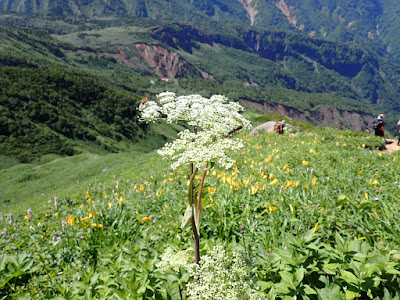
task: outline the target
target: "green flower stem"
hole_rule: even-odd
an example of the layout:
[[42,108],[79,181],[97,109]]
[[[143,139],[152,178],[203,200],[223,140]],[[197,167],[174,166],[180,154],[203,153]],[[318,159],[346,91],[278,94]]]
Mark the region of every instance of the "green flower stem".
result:
[[199,190],[199,194],[198,195],[196,211],[197,216],[196,220],[199,220],[199,216],[201,207],[201,202],[202,194],[205,178],[206,172],[208,165],[208,163],[206,163],[201,179]]
[[191,224],[192,228],[193,235],[194,241],[195,261],[196,265],[200,263],[200,259],[199,240],[199,234],[198,234],[195,222],[194,201],[194,193],[193,182],[196,174],[198,170],[198,167],[193,170],[193,166],[191,163],[190,170],[191,174],[189,182],[188,191],[188,197],[189,203],[192,208]]
[[194,210],[192,205],[192,214],[191,221],[192,229],[194,240],[195,261],[195,262],[198,266],[200,263],[200,259],[199,240],[199,235],[197,231],[196,224],[195,225]]
[[193,182],[196,174],[198,170],[198,168],[196,168],[191,174],[189,182],[188,191],[188,196],[189,204],[192,206],[194,203],[194,195]]

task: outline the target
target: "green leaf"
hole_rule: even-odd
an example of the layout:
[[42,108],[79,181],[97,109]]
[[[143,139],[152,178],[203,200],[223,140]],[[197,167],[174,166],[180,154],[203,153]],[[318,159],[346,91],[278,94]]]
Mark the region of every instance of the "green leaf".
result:
[[292,289],[296,289],[297,286],[294,281],[294,275],[291,273],[286,271],[283,271],[279,272],[280,277],[281,275],[282,281],[281,283],[283,283],[288,287]]
[[258,281],[257,283],[260,288],[261,291],[264,291],[271,288],[274,284],[272,281]]
[[320,289],[317,290],[318,294],[320,300],[340,300],[342,299],[340,290],[340,286],[336,285],[337,284],[330,283],[329,285],[327,284],[328,285],[324,288]]
[[345,295],[345,299],[348,300],[354,300],[357,296],[358,298],[358,293],[350,290],[346,290]]
[[188,205],[185,212],[182,220],[181,227],[182,229],[186,228],[190,221],[192,217],[194,208],[194,205]]
[[304,277],[304,271],[305,271],[303,267],[301,266],[300,268],[296,270],[295,275],[295,281],[294,283],[296,287],[301,283]]
[[304,292],[308,295],[315,295],[318,293],[315,290],[308,285],[303,285],[304,289]]
[[344,270],[341,270],[341,275],[340,277],[348,283],[355,284],[356,286],[359,282],[359,279],[352,273],[348,271]]
[[202,210],[201,206],[199,211],[194,207],[195,224],[197,231],[197,232],[200,236],[200,228],[202,217]]

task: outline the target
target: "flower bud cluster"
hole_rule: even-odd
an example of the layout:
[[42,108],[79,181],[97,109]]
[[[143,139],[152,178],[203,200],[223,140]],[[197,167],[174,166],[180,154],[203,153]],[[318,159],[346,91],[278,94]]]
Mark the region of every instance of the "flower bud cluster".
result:
[[191,264],[190,275],[198,279],[187,284],[187,295],[189,299],[219,299],[223,300],[228,299],[262,299],[257,290],[256,285],[250,274],[249,268],[247,265],[243,256],[240,252],[234,252],[232,261],[226,253],[224,249],[220,246],[216,246],[209,255],[202,256],[201,265]]
[[181,251],[174,253],[172,249],[173,248],[167,247],[161,257],[161,261],[156,264],[156,267],[163,270],[165,272],[171,270],[176,271],[174,272],[178,273],[180,268],[187,270],[192,263],[191,262],[193,256],[192,251],[193,250],[189,249]]

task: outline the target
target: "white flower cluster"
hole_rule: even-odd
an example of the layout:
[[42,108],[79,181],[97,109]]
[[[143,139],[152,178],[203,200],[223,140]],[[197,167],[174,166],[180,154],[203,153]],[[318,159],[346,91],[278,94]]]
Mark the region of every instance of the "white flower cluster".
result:
[[158,153],[162,156],[167,157],[174,162],[170,165],[172,169],[176,169],[181,166],[192,163],[195,167],[200,168],[208,162],[213,161],[226,168],[232,167],[235,161],[227,156],[226,152],[240,149],[244,146],[241,141],[226,138],[222,139],[216,139],[215,133],[208,131],[202,131],[197,133],[190,132],[188,129],[179,133],[179,138],[171,143],[167,143]]
[[173,249],[169,247],[167,247],[161,257],[161,261],[156,264],[156,267],[163,270],[165,272],[171,270],[172,270],[178,273],[180,267],[187,270],[192,263],[193,259],[193,250],[189,249],[181,251],[174,253]]
[[202,256],[201,265],[192,264],[190,270],[190,275],[199,280],[187,284],[187,295],[189,299],[196,300],[208,299],[221,300],[231,299],[229,300],[242,299],[260,300],[264,299],[258,294],[242,254],[238,252],[234,252],[233,261],[230,260],[221,246],[215,246],[209,256]]
[[227,151],[240,149],[244,145],[240,142],[226,137],[237,128],[251,129],[251,125],[249,121],[242,116],[239,112],[243,109],[239,104],[232,102],[227,103],[228,99],[224,96],[220,95],[215,95],[208,99],[198,95],[192,95],[176,97],[174,93],[166,92],[158,95],[158,104],[154,101],[147,101],[141,104],[139,109],[142,113],[141,120],[149,122],[155,122],[156,120],[165,119],[169,123],[174,123],[182,121],[186,122],[190,126],[196,128],[196,132],[184,131],[179,134],[179,139],[171,143],[167,143],[159,152],[160,155],[167,157],[174,162],[171,166],[172,170],[181,166],[193,163],[198,168],[204,166],[205,163],[213,161],[226,168],[229,168],[236,162],[225,155]]

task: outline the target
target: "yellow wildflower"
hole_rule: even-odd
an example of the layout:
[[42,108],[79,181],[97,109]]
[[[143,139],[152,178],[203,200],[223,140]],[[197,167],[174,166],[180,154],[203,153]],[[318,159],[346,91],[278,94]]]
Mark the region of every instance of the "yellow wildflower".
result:
[[318,179],[315,177],[312,179],[312,185],[315,186]]
[[207,189],[207,192],[211,193],[209,194],[214,194],[216,190],[215,187],[211,187]]
[[124,197],[120,197],[117,201],[117,202],[120,206],[122,203],[123,201],[124,203],[125,199]]
[[318,227],[319,222],[317,222],[314,227],[313,232],[314,233],[315,233]]
[[30,219],[30,217],[31,216],[27,215],[23,218],[26,220]]
[[54,216],[58,216],[58,212],[56,212],[55,211]]
[[373,185],[379,185],[379,183],[377,179],[373,180],[375,181],[370,180],[370,184]]
[[291,173],[292,173],[292,170],[288,168],[287,168],[284,173],[286,174]]
[[274,180],[269,183],[269,185],[274,185],[278,184],[278,180],[276,177]]
[[151,220],[151,218],[149,217],[143,217],[142,220],[144,222],[150,222]]
[[157,194],[157,197],[161,197],[162,193],[163,195],[164,190],[163,189],[159,189],[161,190],[158,190],[156,194]]
[[68,225],[72,226],[74,223],[74,218],[75,220],[74,216],[69,216],[71,217],[66,217],[67,223]]
[[268,205],[269,212],[272,212],[278,209],[277,207],[270,205],[269,207]]
[[102,224],[98,224],[97,227],[99,228],[103,228],[103,225]]
[[111,203],[110,201],[108,204],[108,209],[112,209],[111,208],[113,205],[112,201]]
[[87,213],[89,216],[89,218],[94,218],[95,217],[95,213],[91,210],[89,209]]
[[305,160],[304,160],[303,159],[302,164],[305,166],[309,164],[309,162]]
[[245,181],[244,180],[243,184],[246,188],[248,184],[249,184],[252,177],[251,174],[248,179]]
[[255,183],[251,188],[251,192],[250,193],[254,195],[255,194],[258,192],[259,188],[259,182]]

